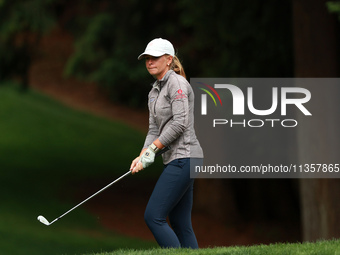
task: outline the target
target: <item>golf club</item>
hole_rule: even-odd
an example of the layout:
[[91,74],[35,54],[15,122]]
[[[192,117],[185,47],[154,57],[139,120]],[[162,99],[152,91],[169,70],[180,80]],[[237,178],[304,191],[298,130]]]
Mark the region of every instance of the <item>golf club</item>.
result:
[[[115,183],[127,176],[131,174],[131,172],[130,170],[112,182],[86,199],[69,210],[57,218],[50,222],[43,216],[41,215],[37,217],[38,221],[48,226],[52,224],[67,214],[81,205],[95,196],[111,186]],[[166,147],[157,153],[156,152],[156,157],[162,154],[170,149],[169,145],[168,147]]]

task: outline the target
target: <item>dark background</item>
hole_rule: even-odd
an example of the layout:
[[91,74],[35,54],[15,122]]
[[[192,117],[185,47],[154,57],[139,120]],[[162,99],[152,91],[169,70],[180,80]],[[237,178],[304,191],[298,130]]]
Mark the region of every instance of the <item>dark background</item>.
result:
[[[77,86],[68,89],[76,94],[86,93],[88,84],[94,85],[103,96],[116,104],[127,106],[132,112],[143,112],[146,108],[146,98],[152,78],[146,72],[143,64],[137,61],[137,56],[142,52],[149,41],[157,37],[166,38],[172,42],[185,68],[187,78],[200,77],[339,77],[339,59],[338,52],[339,26],[336,13],[331,12],[338,4],[332,5],[322,0],[297,0],[289,1],[267,0],[227,1],[181,0],[164,2],[151,0],[99,1],[32,0],[28,1],[6,0],[0,2],[0,80],[14,79],[20,83],[20,91],[24,92],[36,86],[38,78],[42,79],[46,69],[37,69],[36,63],[46,56],[41,47],[49,36],[54,35],[53,40],[47,42],[55,54],[49,55],[57,64],[47,72],[63,72],[63,79],[72,79]],[[197,181],[194,208],[217,220],[225,227],[242,226],[255,222],[266,225],[278,225],[286,239],[281,239],[280,233],[277,241],[295,241],[339,237],[340,209],[338,198],[340,186],[339,180],[303,180],[215,179]],[[317,123],[310,126],[302,123],[296,131],[285,135],[291,149],[288,157],[295,161],[310,162],[316,153],[326,159],[328,150],[339,152],[339,133],[334,130],[330,133]],[[330,105],[339,108],[338,100],[334,96],[339,90],[329,91],[316,88],[317,92],[325,95]],[[62,80],[54,80],[40,86],[41,91],[61,86]],[[339,122],[339,116],[326,113],[328,126],[336,126]],[[314,150],[310,145],[311,137],[318,150]],[[325,140],[329,141],[327,151],[322,146]],[[60,57],[66,57],[68,62],[61,64]],[[325,134],[319,138],[313,135],[317,132]],[[62,49],[66,56],[58,54],[57,49]],[[71,46],[65,43],[65,37],[72,42]],[[314,101],[315,109],[322,102]],[[41,77],[31,75],[38,72]]]

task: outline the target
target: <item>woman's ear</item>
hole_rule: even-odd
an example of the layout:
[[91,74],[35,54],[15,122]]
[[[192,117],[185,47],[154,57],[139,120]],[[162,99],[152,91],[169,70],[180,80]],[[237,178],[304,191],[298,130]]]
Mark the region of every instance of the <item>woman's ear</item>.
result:
[[173,57],[169,55],[168,54],[168,59],[167,64],[169,67],[172,62],[173,58]]

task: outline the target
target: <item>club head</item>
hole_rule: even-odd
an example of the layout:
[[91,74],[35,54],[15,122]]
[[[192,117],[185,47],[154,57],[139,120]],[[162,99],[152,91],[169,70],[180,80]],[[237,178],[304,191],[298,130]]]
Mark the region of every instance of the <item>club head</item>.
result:
[[42,223],[48,226],[49,224],[50,226],[50,224],[45,217],[44,217],[40,215],[40,217],[39,215],[37,219]]

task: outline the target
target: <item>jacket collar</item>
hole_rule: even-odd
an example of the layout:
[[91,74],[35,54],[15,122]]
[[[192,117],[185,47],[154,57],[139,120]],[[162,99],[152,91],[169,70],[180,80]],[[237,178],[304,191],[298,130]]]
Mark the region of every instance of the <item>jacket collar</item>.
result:
[[153,88],[155,88],[159,90],[160,91],[161,89],[168,80],[170,75],[170,74],[174,72],[173,70],[169,70],[164,76],[161,80],[154,81],[156,82],[153,84]]

